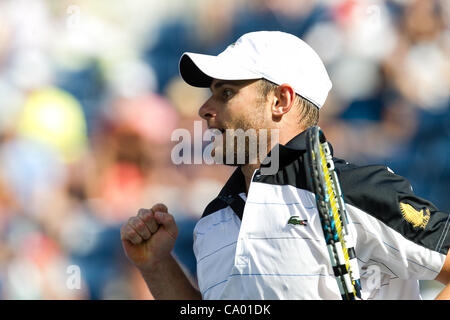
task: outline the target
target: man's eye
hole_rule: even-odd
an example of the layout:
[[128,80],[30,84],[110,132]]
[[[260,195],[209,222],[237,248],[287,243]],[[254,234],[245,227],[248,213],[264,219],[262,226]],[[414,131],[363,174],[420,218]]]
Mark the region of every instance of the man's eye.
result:
[[227,89],[225,88],[222,93],[223,98],[227,99],[231,97],[233,93],[234,92],[230,89]]

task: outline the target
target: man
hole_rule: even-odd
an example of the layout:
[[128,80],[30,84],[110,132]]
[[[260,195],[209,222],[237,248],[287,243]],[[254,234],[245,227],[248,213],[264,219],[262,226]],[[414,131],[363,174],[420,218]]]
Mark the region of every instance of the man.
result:
[[[321,59],[306,43],[292,35],[280,32],[255,32],[244,35],[217,57],[185,52],[180,61],[180,73],[185,81],[194,86],[211,88],[211,96],[199,110],[199,115],[207,121],[208,127],[222,130],[255,128],[258,135],[262,129],[278,132],[278,141],[270,141],[267,148],[271,155],[278,153],[277,171],[271,174],[263,174],[265,161],[254,163],[246,156],[246,163],[239,165],[216,199],[208,205],[194,230],[194,250],[197,260],[198,290],[190,283],[171,254],[177,235],[177,229],[174,219],[163,204],[157,204],[150,209],[142,209],[123,226],[121,233],[124,249],[128,257],[140,270],[156,299],[340,299],[340,293],[332,271],[316,207],[314,194],[308,189],[304,158],[306,147],[304,130],[317,123],[319,110],[323,105],[332,85]],[[362,299],[420,299],[418,279],[436,279],[447,285],[438,298],[450,298],[450,221],[449,214],[439,211],[433,204],[414,195],[409,183],[383,166],[371,166],[359,167],[334,158],[346,204],[351,231],[356,239],[355,249],[361,276]],[[240,150],[227,147],[230,141],[224,134],[224,143],[215,152],[233,152],[237,154]]]

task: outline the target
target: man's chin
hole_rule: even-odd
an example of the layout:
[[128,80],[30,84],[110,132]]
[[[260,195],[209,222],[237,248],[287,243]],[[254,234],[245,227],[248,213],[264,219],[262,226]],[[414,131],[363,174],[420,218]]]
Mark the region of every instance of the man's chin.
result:
[[241,166],[246,165],[250,163],[247,153],[243,158],[241,154],[240,158],[236,152],[232,152],[232,154],[227,156],[227,154],[223,153],[223,150],[215,150],[211,154],[216,164],[221,164],[229,166]]

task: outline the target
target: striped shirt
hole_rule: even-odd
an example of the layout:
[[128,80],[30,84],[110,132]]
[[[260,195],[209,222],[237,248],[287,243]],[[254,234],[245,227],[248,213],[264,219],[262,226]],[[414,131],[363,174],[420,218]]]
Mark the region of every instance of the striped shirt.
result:
[[[254,171],[247,196],[244,177],[240,169],[236,169],[219,194],[206,208],[194,231],[194,251],[197,261],[197,275],[203,299],[341,299],[328,254],[315,202],[315,195],[308,189],[304,160],[306,150],[305,131],[286,144],[278,146],[280,164],[278,172],[273,175],[260,175],[260,169]],[[346,206],[350,229],[356,242],[355,250],[361,277],[362,299],[420,299],[418,280],[430,280],[436,277],[443,265],[450,243],[450,214],[438,210],[432,203],[414,195],[410,184],[406,179],[393,173],[384,166],[357,166],[340,159],[334,159]],[[289,223],[292,216],[302,223]]]

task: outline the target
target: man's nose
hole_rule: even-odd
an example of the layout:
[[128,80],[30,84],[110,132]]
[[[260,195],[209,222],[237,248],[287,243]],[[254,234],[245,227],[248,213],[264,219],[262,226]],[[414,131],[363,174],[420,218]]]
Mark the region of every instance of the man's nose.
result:
[[216,116],[216,112],[214,107],[212,103],[208,100],[200,107],[198,113],[200,117],[206,120],[207,120]]

